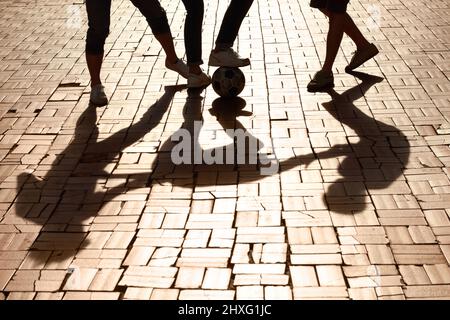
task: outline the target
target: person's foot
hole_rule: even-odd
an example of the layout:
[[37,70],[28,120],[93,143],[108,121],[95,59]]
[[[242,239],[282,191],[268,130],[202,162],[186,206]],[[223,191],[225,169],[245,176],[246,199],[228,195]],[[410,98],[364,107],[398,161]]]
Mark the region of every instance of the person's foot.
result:
[[188,78],[189,74],[189,68],[185,62],[183,60],[179,59],[175,63],[171,63],[166,60],[166,62],[165,64],[167,68],[175,72],[176,72],[186,79]]
[[108,99],[106,95],[104,86],[102,84],[98,84],[91,87],[90,100],[91,103],[98,106],[103,106],[108,104]]
[[307,90],[310,92],[326,91],[324,90],[330,89],[334,87],[334,77],[332,72],[331,72],[320,70],[314,76],[307,86]]
[[187,86],[189,88],[197,88],[206,87],[210,85],[212,81],[210,77],[206,73],[202,72],[200,74],[190,73],[188,77],[188,81]]
[[209,65],[217,67],[244,67],[250,65],[250,61],[248,58],[244,58],[240,57],[238,53],[231,48],[219,51],[212,50],[209,59]]
[[345,69],[346,72],[350,72],[355,69],[374,57],[379,53],[379,51],[376,46],[372,43],[371,43],[364,48],[356,51],[355,52],[349,64]]

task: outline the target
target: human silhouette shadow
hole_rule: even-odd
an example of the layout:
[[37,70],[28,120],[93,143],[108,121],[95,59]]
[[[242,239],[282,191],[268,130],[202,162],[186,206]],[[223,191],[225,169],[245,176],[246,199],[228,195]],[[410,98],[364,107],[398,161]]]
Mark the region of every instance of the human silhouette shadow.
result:
[[[142,116],[137,122],[98,142],[99,130],[97,126],[97,108],[91,104],[86,108],[77,121],[73,140],[69,144],[54,160],[49,171],[42,177],[37,177],[33,174],[23,173],[18,176],[17,185],[17,190],[21,190],[16,199],[15,204],[18,217],[14,217],[43,226],[41,233],[32,246],[30,250],[40,250],[57,251],[51,256],[54,260],[65,259],[71,250],[75,250],[88,245],[89,241],[85,239],[87,233],[86,220],[94,218],[100,210],[103,203],[108,201],[132,188],[125,182],[113,190],[101,188],[98,184],[109,178],[121,178],[126,179],[133,176],[128,174],[118,175],[110,173],[121,151],[135,143],[159,124],[170,105],[176,93],[184,89],[184,85],[165,87],[165,92]],[[146,184],[150,176],[150,170],[145,176],[138,175],[142,184]],[[45,255],[36,255],[36,259],[45,259]]]
[[360,212],[366,208],[368,199],[368,191],[386,188],[402,176],[404,169],[408,163],[410,152],[410,145],[405,135],[396,127],[374,119],[356,107],[354,102],[363,97],[374,84],[381,82],[383,78],[356,71],[350,73],[361,80],[360,84],[340,94],[333,89],[327,91],[333,100],[321,104],[333,117],[345,126],[353,130],[358,139],[357,143],[349,140],[347,136],[348,144],[336,145],[325,151],[314,154],[319,159],[335,158],[341,156],[346,156],[337,169],[341,177],[330,185],[324,196],[330,210],[335,212],[350,213]]
[[[212,107],[208,110],[210,114],[214,116],[220,126],[233,142],[223,146],[207,148],[200,147],[199,135],[204,123],[204,119],[202,113],[202,98],[199,90],[188,90],[188,96],[185,104],[183,108],[183,122],[179,130],[162,144],[159,155],[165,158],[170,158],[168,163],[172,163],[172,169],[176,167],[176,172],[189,172],[193,173],[203,170],[200,168],[210,165],[215,165],[219,171],[236,169],[240,165],[253,165],[255,172],[259,163],[264,162],[260,160],[265,158],[265,154],[259,155],[259,159],[255,156],[264,145],[261,140],[257,138],[248,131],[237,118],[240,116],[252,116],[251,112],[242,110],[246,107],[246,101],[240,97],[230,98],[219,98],[213,101]],[[152,175],[152,179],[164,179],[166,174],[172,172],[167,166],[168,162],[158,159],[158,162],[166,164],[165,169],[157,167]],[[174,148],[182,142],[191,147],[184,150],[188,149],[189,154],[181,154],[174,153]],[[241,142],[246,142],[241,145],[237,145],[236,131],[246,136]],[[179,163],[174,159],[179,155],[184,160]],[[184,131],[185,135],[179,139],[180,131]],[[231,155],[226,152],[232,150],[232,157],[227,159]],[[177,163],[173,165],[173,160]],[[244,147],[239,149],[240,146]],[[209,155],[209,161],[207,155]]]
[[[285,159],[278,162],[279,172],[286,171],[299,166],[307,168],[313,161],[331,158],[343,158],[337,169],[340,176],[337,180],[331,183],[324,193],[323,198],[330,211],[344,213],[356,213],[364,211],[370,201],[369,194],[371,190],[378,190],[385,189],[402,176],[404,169],[408,162],[410,150],[409,142],[404,134],[396,127],[374,119],[356,107],[354,102],[363,97],[372,86],[384,80],[383,78],[360,72],[351,72],[362,82],[341,94],[332,89],[327,92],[332,100],[321,105],[337,120],[355,133],[346,138],[348,143],[333,146],[326,151]],[[245,100],[240,98],[226,99],[219,98],[214,101],[210,113],[215,116],[222,129],[244,130],[248,139],[243,152],[248,162],[250,155],[258,153],[258,163],[245,171],[245,181],[250,182],[264,178],[261,169],[263,164],[273,163],[274,156],[260,152],[264,146],[261,140],[250,134],[237,118],[239,116],[250,116],[249,111],[241,111],[245,106]],[[211,154],[211,150],[203,149],[199,146],[198,137],[195,133],[194,123],[203,121],[201,109],[201,97],[191,94],[187,99],[183,112],[184,122],[181,128],[190,132],[192,150],[196,149]],[[191,173],[193,178],[195,172],[202,169],[195,169],[192,153],[189,165],[184,164],[177,166],[178,172]],[[217,171],[230,171],[230,166],[236,170],[239,164],[235,158],[234,164],[224,160],[221,164],[215,164]],[[173,169],[166,166],[163,170],[155,171],[152,177],[162,182]],[[167,140],[163,145],[162,150],[166,151],[165,159],[170,161],[168,151],[172,150],[178,142]],[[222,182],[219,178],[214,184],[226,184],[227,178]],[[177,179],[169,179],[170,183],[177,184]],[[238,150],[234,141],[235,156]],[[228,145],[221,148],[226,150]],[[229,135],[232,139],[236,137]]]
[[[213,155],[219,149],[233,148],[235,152],[232,162],[227,161],[225,152],[221,162],[213,164],[218,172],[238,172],[239,178],[231,182],[227,175],[218,175],[215,181],[201,181],[201,187],[239,183],[243,174],[245,182],[257,181],[267,176],[261,169],[274,162],[274,155],[262,153],[265,144],[246,129],[238,117],[252,116],[250,112],[243,110],[247,104],[243,98],[216,99],[209,111],[234,142],[219,148],[202,148],[195,132],[197,123],[203,124],[203,118],[201,90],[189,90],[182,114],[183,122],[180,128],[159,147],[156,158],[148,172],[130,175],[110,174],[110,166],[120,151],[138,141],[161,121],[175,93],[181,87],[172,87],[142,116],[141,120],[97,143],[96,108],[88,107],[78,121],[75,138],[62,154],[62,158],[55,161],[47,175],[42,180],[25,173],[19,177],[18,188],[22,188],[16,202],[18,208],[22,206],[22,216],[44,226],[43,231],[32,247],[39,250],[75,250],[87,244],[83,241],[87,233],[80,221],[95,217],[102,205],[117,196],[133,189],[160,184],[170,184],[174,187],[193,188],[198,184],[198,173],[207,167],[204,157],[197,165],[194,152],[188,155],[186,163],[174,163],[173,150],[182,142],[172,137],[181,137],[180,133],[188,133],[187,138],[192,149],[198,148],[202,153]],[[344,157],[337,169],[341,177],[330,185],[323,196],[330,210],[335,212],[356,213],[363,211],[367,206],[367,190],[386,188],[401,176],[409,158],[409,145],[405,136],[395,127],[376,120],[358,109],[353,102],[363,97],[369,88],[383,79],[362,73],[353,73],[363,82],[339,95],[334,89],[329,91],[332,100],[323,104],[325,110],[347,127],[354,131],[356,140],[350,139],[347,144],[336,145],[325,151],[276,161],[279,169],[275,173],[309,165],[316,160],[339,157]],[[58,193],[70,177],[88,177],[83,188],[85,197],[69,199],[69,205],[64,204],[65,197]],[[70,246],[53,242],[50,246],[39,247],[39,243],[52,242],[51,233],[59,231],[52,228],[59,223],[67,227],[61,231],[70,241]],[[126,182],[105,190],[98,190],[99,179],[128,178]],[[246,135],[247,142],[242,150],[237,146],[234,132],[241,129]],[[256,152],[259,161],[248,166],[248,162]],[[372,175],[365,171],[366,167],[381,174]],[[245,160],[237,159],[238,150],[245,155]],[[45,206],[56,207],[55,212],[45,211]],[[357,184],[346,189],[346,184],[356,182]],[[240,171],[240,166],[246,166],[244,171]],[[343,195],[342,190],[351,190]],[[86,147],[88,141],[95,142]],[[59,172],[69,172],[60,176]],[[343,206],[341,199],[347,201]],[[34,206],[41,208],[33,211]],[[39,239],[46,236],[50,239]]]

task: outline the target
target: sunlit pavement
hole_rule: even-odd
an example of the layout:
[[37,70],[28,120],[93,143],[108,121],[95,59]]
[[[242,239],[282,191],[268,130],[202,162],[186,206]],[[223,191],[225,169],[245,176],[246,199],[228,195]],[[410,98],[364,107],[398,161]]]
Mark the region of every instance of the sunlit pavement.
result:
[[[380,48],[380,55],[357,70],[362,73],[350,75],[343,72],[355,49],[349,38],[345,38],[335,66],[335,90],[327,93],[308,94],[305,88],[324,56],[327,20],[304,0],[257,0],[243,23],[237,47],[241,55],[251,57],[252,67],[243,68],[248,83],[239,100],[221,101],[211,87],[197,96],[178,86],[186,81],[164,67],[165,57],[145,21],[129,0],[113,0],[112,23],[102,75],[111,104],[103,108],[89,106],[89,79],[84,58],[86,16],[82,0],[9,0],[0,2],[0,299],[450,299],[450,80],[450,2],[436,0],[390,1],[352,0],[349,12],[368,38]],[[197,141],[202,149],[228,145],[233,142],[223,129],[241,129],[260,145],[260,158],[273,159],[279,169],[264,175],[259,164],[174,165],[170,154],[175,145],[170,136],[196,121],[204,121]],[[203,38],[206,63],[227,2],[206,0]],[[183,30],[185,10],[180,1],[164,0],[178,54],[184,55]]]

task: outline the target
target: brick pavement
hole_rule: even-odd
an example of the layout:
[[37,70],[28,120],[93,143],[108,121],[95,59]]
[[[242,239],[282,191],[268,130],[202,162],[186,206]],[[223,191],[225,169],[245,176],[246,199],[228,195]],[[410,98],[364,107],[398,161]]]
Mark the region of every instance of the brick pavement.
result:
[[[89,79],[84,60],[85,15],[82,1],[6,1],[1,1],[0,28],[0,299],[446,299],[450,299],[450,104],[449,59],[450,3],[441,0],[383,1],[353,0],[349,12],[380,49],[380,55],[359,69],[363,74],[353,77],[343,72],[354,48],[346,37],[336,63],[336,88],[332,94],[309,94],[304,88],[323,58],[327,21],[321,14],[310,9],[306,0],[256,1],[243,25],[237,45],[241,54],[252,58],[252,66],[245,69],[247,85],[236,105],[224,104],[209,87],[201,96],[190,95],[180,86],[184,81],[164,68],[164,57],[145,21],[128,0],[113,0],[112,26],[103,73],[111,104],[103,108],[88,107]],[[204,122],[198,141],[204,150],[231,143],[223,128],[245,128],[253,140],[265,143],[260,151],[281,161],[278,173],[263,176],[256,164],[174,165],[169,155],[174,145],[169,138],[183,126],[188,128],[196,119]],[[222,16],[227,1],[206,1],[204,44],[205,61],[218,29],[217,16]],[[185,52],[182,38],[184,9],[180,2],[164,0],[178,52]]]

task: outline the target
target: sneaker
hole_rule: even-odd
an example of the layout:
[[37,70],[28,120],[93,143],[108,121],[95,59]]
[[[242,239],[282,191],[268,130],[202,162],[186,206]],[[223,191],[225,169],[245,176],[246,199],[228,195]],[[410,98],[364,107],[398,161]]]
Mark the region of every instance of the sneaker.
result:
[[316,92],[321,91],[335,87],[334,86],[334,77],[332,72],[326,72],[321,70],[317,72],[307,86],[308,93],[309,92]]
[[90,102],[95,105],[102,106],[107,105],[108,103],[108,99],[105,93],[104,89],[105,89],[103,85],[101,84],[97,84],[91,88],[90,98]]
[[248,58],[244,58],[240,57],[238,53],[231,48],[221,51],[211,51],[209,59],[209,65],[217,67],[244,67],[250,65],[250,61]]
[[376,46],[372,43],[371,43],[363,49],[355,51],[353,56],[349,64],[345,69],[346,72],[349,72],[357,68],[369,60],[376,56],[379,52],[379,51]]
[[202,72],[201,74],[192,74],[194,73],[189,74],[188,79],[187,87],[190,88],[197,88],[206,87],[210,85],[212,81],[210,77],[206,73]]
[[175,72],[176,72],[186,79],[188,78],[189,74],[189,69],[187,65],[183,60],[179,59],[178,59],[176,63],[170,63],[166,61],[166,64],[165,64],[167,68]]

